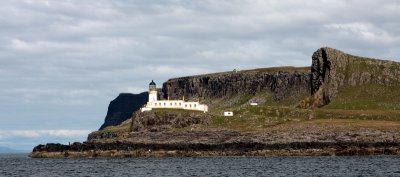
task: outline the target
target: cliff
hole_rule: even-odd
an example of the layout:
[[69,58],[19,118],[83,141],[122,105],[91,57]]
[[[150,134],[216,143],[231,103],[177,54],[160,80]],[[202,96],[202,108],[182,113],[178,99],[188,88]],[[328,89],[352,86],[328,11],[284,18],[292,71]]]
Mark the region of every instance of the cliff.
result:
[[101,125],[100,130],[101,130],[109,126],[113,126],[118,125],[130,118],[131,118],[133,112],[139,110],[141,106],[147,102],[148,100],[148,92],[145,92],[138,94],[122,93],[118,95],[118,97],[111,101],[108,107],[107,115],[106,115],[104,123]]
[[224,97],[231,97],[235,95],[242,95],[249,94],[254,95],[259,92],[272,92],[274,100],[278,101],[288,97],[295,96],[304,95],[304,93],[308,93],[310,89],[310,72],[309,68],[281,67],[275,68],[263,68],[252,70],[236,71],[202,75],[170,79],[164,83],[162,89],[166,98],[168,95],[170,99],[179,99],[183,97],[195,99],[212,99]]
[[[363,107],[372,108],[371,104],[382,102],[390,102],[387,104],[391,108],[398,109],[399,108],[396,104],[400,103],[392,98],[400,94],[396,91],[400,82],[400,63],[386,60],[380,60],[362,57],[354,56],[335,49],[325,47],[318,50],[312,55],[311,78],[311,92],[314,96],[313,99],[315,100],[313,105],[319,107],[327,105],[339,97],[338,102],[346,102],[348,104],[341,107],[346,108],[359,109]],[[387,109],[388,106],[380,106],[376,105],[376,109]],[[356,103],[361,101],[363,105],[356,105]],[[353,93],[353,97],[349,95]]]

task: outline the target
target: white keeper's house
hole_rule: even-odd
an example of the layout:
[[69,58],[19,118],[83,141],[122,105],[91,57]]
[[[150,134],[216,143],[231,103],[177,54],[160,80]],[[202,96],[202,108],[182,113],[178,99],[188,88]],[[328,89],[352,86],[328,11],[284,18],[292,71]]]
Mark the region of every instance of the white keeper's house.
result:
[[207,112],[208,110],[208,106],[203,104],[201,104],[197,101],[187,101],[189,102],[184,101],[184,96],[182,100],[158,100],[157,97],[157,92],[156,83],[152,80],[150,84],[149,85],[149,99],[147,103],[144,107],[141,108],[141,112],[147,111],[151,111],[153,109],[161,109],[159,108],[166,109],[180,109],[187,110],[200,111]]

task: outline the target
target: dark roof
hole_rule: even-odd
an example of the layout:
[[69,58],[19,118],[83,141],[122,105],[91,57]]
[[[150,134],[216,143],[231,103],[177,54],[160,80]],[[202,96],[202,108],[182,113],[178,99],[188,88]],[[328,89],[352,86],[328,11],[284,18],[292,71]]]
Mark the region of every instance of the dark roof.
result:
[[152,80],[149,85],[156,85],[156,83]]

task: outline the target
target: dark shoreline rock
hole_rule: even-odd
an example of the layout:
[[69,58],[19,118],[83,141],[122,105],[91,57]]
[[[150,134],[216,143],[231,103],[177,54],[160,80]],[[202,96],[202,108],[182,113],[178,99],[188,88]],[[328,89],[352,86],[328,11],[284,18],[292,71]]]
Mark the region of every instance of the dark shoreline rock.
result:
[[226,155],[269,156],[292,155],[302,155],[306,156],[319,155],[400,155],[400,142],[380,142],[376,143],[360,142],[297,142],[282,144],[245,143],[245,142],[214,144],[187,144],[183,143],[169,144],[164,144],[148,143],[150,144],[121,142],[117,141],[112,143],[75,143],[71,145],[54,144],[40,145],[34,148],[30,156],[35,158],[46,157],[69,157],[69,154],[75,154],[71,157],[146,157],[151,156],[155,157],[164,156],[217,156]]
[[269,144],[254,142],[244,142],[228,143],[212,144],[194,143],[196,144],[188,143],[175,143],[169,144],[147,143],[134,143],[117,141],[110,143],[93,143],[89,142],[79,143],[75,143],[68,145],[50,143],[45,145],[39,145],[34,148],[32,152],[53,152],[76,151],[88,151],[92,150],[96,151],[117,150],[124,150],[124,151],[145,149],[143,150],[174,150],[197,151],[243,151],[266,150],[276,150],[287,149],[291,150],[308,149],[322,149],[326,148],[341,149],[345,149],[353,147],[356,148],[379,148],[400,147],[400,143],[398,142],[324,142],[297,142],[285,143]]
[[[179,132],[170,131],[168,132],[132,132],[118,135],[108,138],[94,137],[89,141],[81,143],[74,143],[69,145],[53,144],[40,145],[34,148],[31,157],[145,157],[186,156],[230,156],[234,155],[257,156],[276,156],[299,155],[305,156],[324,155],[400,155],[400,145],[399,132],[395,130],[362,129],[355,131],[347,131],[348,127],[339,126],[327,127],[306,132],[300,131],[293,131],[291,126],[284,129],[279,135],[273,129],[269,132],[240,132],[228,130],[198,130]],[[308,130],[315,126],[303,127]],[[276,127],[279,131],[283,127]]]

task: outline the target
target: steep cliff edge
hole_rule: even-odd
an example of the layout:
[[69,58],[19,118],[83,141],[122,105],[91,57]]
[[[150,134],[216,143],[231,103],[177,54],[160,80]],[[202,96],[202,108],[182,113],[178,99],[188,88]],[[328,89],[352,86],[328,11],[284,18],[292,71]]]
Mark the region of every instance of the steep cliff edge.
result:
[[[400,63],[392,61],[374,59],[354,56],[335,49],[325,47],[318,50],[312,55],[311,78],[311,92],[314,96],[314,105],[319,107],[327,105],[337,98],[341,98],[336,101],[343,101],[340,99],[346,99],[347,107],[354,109],[359,109],[363,107],[371,108],[370,104],[374,104],[374,102],[390,102],[392,109],[400,109],[394,105],[400,102],[391,99],[399,94],[396,90],[397,86],[400,86]],[[386,109],[387,107],[374,105],[378,109]],[[361,102],[361,105],[356,105],[356,102]],[[350,94],[346,94],[346,92],[350,92]],[[351,106],[348,102],[351,102]]]
[[197,99],[212,99],[224,97],[229,97],[240,94],[242,95],[249,94],[254,95],[259,92],[272,92],[274,101],[278,101],[288,97],[303,95],[310,92],[310,72],[309,68],[281,67],[275,68],[263,68],[252,70],[236,71],[220,73],[202,75],[170,79],[163,84],[163,91],[166,98],[167,96],[171,99],[179,99],[184,96],[188,98]]
[[148,92],[142,92],[144,93],[137,94],[123,93],[119,94],[119,96],[112,101],[110,102],[105,120],[100,129],[101,130],[107,127],[108,126],[113,126],[118,125],[130,118],[131,118],[133,112],[139,110],[141,106],[147,102],[148,100]]

